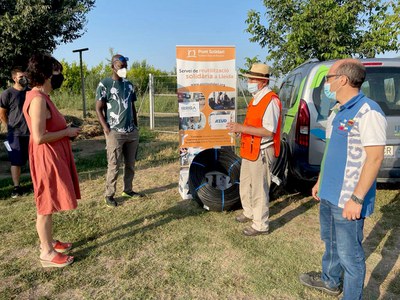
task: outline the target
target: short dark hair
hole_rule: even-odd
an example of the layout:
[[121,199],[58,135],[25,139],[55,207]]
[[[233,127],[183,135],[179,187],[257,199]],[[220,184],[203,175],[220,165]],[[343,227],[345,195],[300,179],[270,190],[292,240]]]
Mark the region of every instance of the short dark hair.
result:
[[124,56],[120,54],[117,54],[113,55],[113,56],[111,60],[111,65],[112,69],[114,67],[114,63],[119,60],[120,61],[126,63],[129,61],[129,58]]
[[22,67],[20,66],[16,66],[12,68],[11,72],[11,76],[12,78],[18,73],[23,73],[24,71]]
[[351,87],[358,88],[360,89],[365,79],[366,75],[366,69],[364,65],[360,62],[356,60],[349,60],[344,62],[337,67],[336,74],[339,75],[343,75],[347,76],[349,80],[349,84]]
[[63,68],[60,62],[50,55],[46,53],[39,53],[32,55],[28,62],[28,66],[26,71],[30,82],[31,87],[39,86],[44,84],[45,80],[51,77],[54,71],[58,71],[62,72]]

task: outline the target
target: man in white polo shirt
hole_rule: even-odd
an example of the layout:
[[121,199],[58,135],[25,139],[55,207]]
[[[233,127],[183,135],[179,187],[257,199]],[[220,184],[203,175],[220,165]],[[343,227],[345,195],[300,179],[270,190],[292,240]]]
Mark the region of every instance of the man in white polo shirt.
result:
[[327,122],[326,145],[319,178],[311,193],[315,199],[320,201],[320,222],[321,238],[325,244],[325,252],[322,258],[322,273],[312,272],[300,275],[300,281],[303,285],[321,290],[331,295],[339,295],[343,286],[343,300],[362,299],[362,293],[366,270],[365,261],[365,255],[362,247],[364,218],[368,216],[373,212],[376,192],[376,178],[384,156],[384,148],[386,141],[386,130],[387,124],[385,116],[378,104],[365,96],[360,90],[361,86],[365,79],[366,73],[365,67],[357,59],[343,59],[334,63],[326,76],[324,91],[327,97],[338,102],[332,110]]

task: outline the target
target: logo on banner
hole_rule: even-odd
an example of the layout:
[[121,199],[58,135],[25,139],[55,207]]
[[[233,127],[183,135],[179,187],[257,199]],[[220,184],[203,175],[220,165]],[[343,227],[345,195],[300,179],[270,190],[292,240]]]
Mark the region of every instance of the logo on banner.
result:
[[182,117],[195,117],[200,115],[200,111],[199,104],[198,102],[194,102],[192,103],[179,103],[179,116]]
[[226,129],[228,121],[229,123],[231,118],[230,114],[213,114],[211,115],[210,116],[210,126],[212,130],[221,130]]
[[187,57],[190,58],[194,58],[198,57],[196,55],[196,50],[192,49],[189,49],[187,52]]

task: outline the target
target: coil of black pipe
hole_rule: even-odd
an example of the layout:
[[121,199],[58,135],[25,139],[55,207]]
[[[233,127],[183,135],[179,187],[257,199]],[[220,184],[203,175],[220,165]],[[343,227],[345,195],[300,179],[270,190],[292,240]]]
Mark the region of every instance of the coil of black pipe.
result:
[[[201,206],[210,211],[226,211],[236,209],[241,207],[239,191],[239,183],[241,159],[230,149],[220,148],[222,149],[206,149],[196,155],[190,166],[189,173],[189,190],[194,200]],[[207,181],[206,175],[211,172],[220,172],[230,179],[231,185],[225,189],[221,189],[211,184]]]

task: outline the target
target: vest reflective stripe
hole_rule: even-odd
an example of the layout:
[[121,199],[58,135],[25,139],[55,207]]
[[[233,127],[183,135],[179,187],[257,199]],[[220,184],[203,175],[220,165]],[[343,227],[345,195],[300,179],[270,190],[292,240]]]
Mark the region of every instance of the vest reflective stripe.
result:
[[[250,101],[244,122],[244,126],[250,126],[259,128],[262,127],[262,120],[266,110],[273,97],[274,98],[279,98],[274,92],[270,92],[265,95],[257,105],[253,106],[254,98]],[[240,153],[241,157],[249,160],[254,161],[258,158],[260,151],[262,137],[243,133],[241,135],[241,144]],[[280,152],[281,109],[281,105],[280,101],[277,101],[280,113],[277,126],[276,131],[273,136],[274,148],[275,157],[278,157]]]

